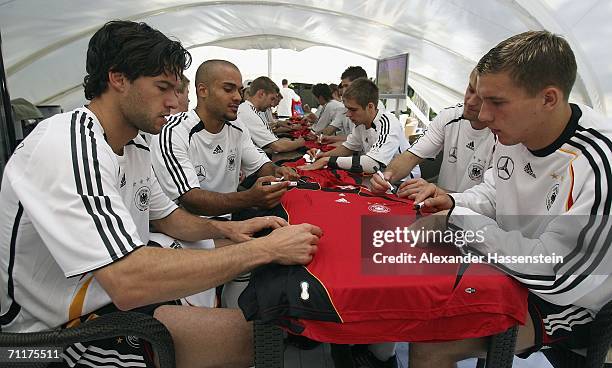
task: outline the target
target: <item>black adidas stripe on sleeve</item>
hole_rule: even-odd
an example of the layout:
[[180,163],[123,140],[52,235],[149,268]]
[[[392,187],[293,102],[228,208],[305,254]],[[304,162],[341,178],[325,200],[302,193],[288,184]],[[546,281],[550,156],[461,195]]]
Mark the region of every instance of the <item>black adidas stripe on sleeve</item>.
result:
[[[105,195],[102,187],[97,148],[97,143],[92,129],[93,121],[86,113],[75,111],[72,116],[71,123],[71,147],[73,170],[77,190],[88,213],[92,219],[101,238],[112,260],[118,259],[117,248],[122,255],[129,253],[128,248],[135,249],[136,245],[125,229],[123,222],[113,209],[109,197]],[[81,157],[82,169],[79,164],[79,157]],[[88,155],[91,148],[91,157]],[[103,225],[103,220],[106,226]]]
[[185,116],[182,115],[176,115],[171,117],[169,122],[163,127],[159,135],[159,139],[160,149],[164,164],[172,179],[178,191],[179,196],[185,193],[191,189],[189,186],[187,178],[181,166],[173,152],[172,145],[172,139],[173,129],[178,126]]

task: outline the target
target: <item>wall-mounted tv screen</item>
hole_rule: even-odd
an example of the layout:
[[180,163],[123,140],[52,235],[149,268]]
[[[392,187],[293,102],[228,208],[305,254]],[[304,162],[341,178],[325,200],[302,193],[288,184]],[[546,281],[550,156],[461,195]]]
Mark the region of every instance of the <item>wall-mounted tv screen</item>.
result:
[[379,90],[379,98],[406,98],[408,83],[408,66],[409,54],[403,54],[396,56],[390,57],[378,60],[377,63],[376,80]]

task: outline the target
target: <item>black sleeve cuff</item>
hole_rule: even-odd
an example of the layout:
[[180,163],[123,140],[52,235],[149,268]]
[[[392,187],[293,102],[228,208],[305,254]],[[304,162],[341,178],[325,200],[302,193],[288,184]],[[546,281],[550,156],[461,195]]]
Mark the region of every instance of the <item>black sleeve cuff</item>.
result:
[[351,167],[348,171],[355,173],[363,173],[363,168],[361,164],[361,157],[358,153],[354,153],[352,156],[352,160]]
[[330,158],[327,164],[328,168],[337,169],[339,168],[337,164],[337,162],[338,156],[330,156]]

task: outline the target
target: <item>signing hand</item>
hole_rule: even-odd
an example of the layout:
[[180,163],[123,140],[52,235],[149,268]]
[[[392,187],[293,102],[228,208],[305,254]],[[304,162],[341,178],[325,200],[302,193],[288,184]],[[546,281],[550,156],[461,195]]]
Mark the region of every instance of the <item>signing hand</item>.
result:
[[402,197],[406,197],[411,199],[415,199],[416,194],[418,193],[430,184],[425,180],[421,178],[415,179],[409,179],[403,182],[400,186],[398,190],[398,196]]
[[324,145],[327,144],[334,143],[342,140],[340,137],[324,135],[323,134],[320,138],[319,143]]
[[320,149],[314,148],[312,148],[307,151],[307,154],[311,157],[316,160],[318,159],[326,156],[324,152],[323,153]]
[[[449,210],[453,207],[453,202],[451,198],[448,194],[444,194],[433,197],[422,200],[423,204],[422,211],[427,212],[437,212]],[[415,203],[421,203],[416,201],[415,201]]]
[[282,218],[274,216],[268,216],[264,217],[258,217],[243,221],[233,221],[227,222],[227,228],[224,234],[225,236],[235,242],[244,242],[253,239],[252,236],[259,231],[268,228],[277,229],[281,227],[288,226],[288,223]]
[[265,208],[272,208],[279,204],[282,197],[287,190],[288,182],[279,182],[278,184],[270,185],[263,185],[264,182],[278,182],[277,178],[273,176],[265,176],[257,179],[254,185],[248,190],[250,199],[253,206]]
[[292,168],[283,166],[279,166],[275,171],[275,175],[278,177],[282,177],[286,180],[296,180],[300,178],[300,175]]
[[316,226],[308,224],[301,224],[299,225],[292,225],[276,229],[272,233],[265,237],[267,246],[266,250],[272,252],[272,258],[274,262],[286,265],[299,264],[309,264],[317,250],[317,245],[322,234],[322,230]]
[[417,204],[429,198],[440,196],[447,194],[447,192],[441,188],[432,183],[427,183],[427,185],[421,187],[419,191],[411,197]]
[[386,193],[389,189],[389,187],[386,181],[390,181],[393,172],[387,171],[383,173],[385,180],[383,180],[380,176],[376,174],[372,175],[371,179],[370,180],[370,189],[373,193],[378,194]]
[[324,168],[328,164],[329,160],[329,157],[323,157],[311,164],[300,166],[297,168],[304,170],[316,170]]
[[302,137],[306,140],[311,141],[316,141],[318,138],[319,137],[315,134],[311,132],[304,136]]

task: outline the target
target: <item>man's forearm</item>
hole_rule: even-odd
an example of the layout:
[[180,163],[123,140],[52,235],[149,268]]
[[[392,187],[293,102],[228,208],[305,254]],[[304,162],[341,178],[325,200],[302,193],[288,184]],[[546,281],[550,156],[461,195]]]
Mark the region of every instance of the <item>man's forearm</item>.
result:
[[336,136],[331,136],[327,137],[327,139],[328,141],[333,143],[336,142],[341,142],[346,141],[347,137],[346,135],[338,135]]
[[174,249],[150,247],[142,247],[123,259],[94,272],[95,277],[109,294],[117,306],[122,309],[130,309],[145,305],[176,299],[197,293],[217,286],[232,279],[237,275],[247,272],[256,267],[272,261],[271,255],[265,251],[265,247],[260,244],[263,240],[257,239],[248,242],[211,250]]
[[200,217],[189,213],[181,208],[178,208],[168,216],[162,219],[151,221],[156,230],[179,240],[194,241],[205,239],[216,239],[225,237],[228,231],[228,226],[230,226],[230,222],[224,221],[218,221]]
[[294,141],[284,138],[282,138],[270,144],[268,147],[272,148],[276,152],[288,152],[296,150],[304,145],[303,139],[299,139]]
[[350,156],[355,152],[351,150],[342,145],[337,147],[330,151],[325,152],[321,155],[324,157],[339,156]]
[[279,167],[277,166],[271,162],[268,162],[261,166],[261,168],[257,171],[257,175],[258,177],[269,176],[275,176],[276,169]]
[[254,202],[247,191],[240,192],[222,193],[214,192],[196,188],[186,193],[178,199],[180,204],[190,212],[197,215],[212,216],[228,214],[247,207],[253,206]]
[[391,182],[395,182],[400,180],[408,176],[416,165],[424,160],[408,151],[407,151],[394,158],[389,164],[385,170],[387,172],[392,172],[392,176],[390,179]]
[[292,129],[288,127],[280,126],[279,127],[273,128],[273,132],[276,133],[287,133],[292,131]]

